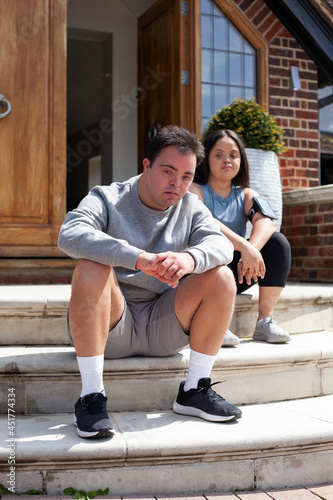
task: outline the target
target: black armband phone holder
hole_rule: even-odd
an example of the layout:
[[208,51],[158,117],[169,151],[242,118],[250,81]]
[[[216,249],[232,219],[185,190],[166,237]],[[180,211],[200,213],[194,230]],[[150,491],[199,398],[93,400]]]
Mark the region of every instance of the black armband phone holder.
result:
[[271,206],[268,201],[264,198],[258,197],[253,197],[253,205],[249,211],[248,214],[248,218],[250,222],[252,222],[253,216],[258,212],[267,217],[273,219],[277,219],[277,217]]

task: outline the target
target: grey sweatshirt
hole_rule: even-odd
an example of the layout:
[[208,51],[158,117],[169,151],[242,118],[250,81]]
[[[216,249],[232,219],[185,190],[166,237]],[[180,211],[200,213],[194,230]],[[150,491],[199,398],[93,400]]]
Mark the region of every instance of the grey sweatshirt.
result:
[[192,255],[195,261],[194,273],[202,273],[219,265],[229,264],[233,257],[233,245],[220,231],[213,219],[210,212],[202,203],[195,194],[187,193],[178,203],[164,211],[153,210],[141,203],[138,193],[138,175],[122,183],[113,183],[109,186],[95,186],[83,200],[76,209],[68,213],[60,231],[58,243],[60,249],[74,259],[84,258],[114,267],[120,287],[126,299],[137,300],[151,300],[168,289],[168,285],[136,269],[136,261],[142,251],[157,253],[168,251],[179,252],[187,251]]

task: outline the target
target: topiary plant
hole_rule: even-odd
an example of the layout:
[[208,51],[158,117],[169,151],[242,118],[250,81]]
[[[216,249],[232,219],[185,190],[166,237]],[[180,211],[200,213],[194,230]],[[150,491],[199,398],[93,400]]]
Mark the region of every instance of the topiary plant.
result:
[[261,149],[267,151],[272,151],[277,154],[281,154],[287,150],[283,142],[283,136],[284,132],[282,128],[278,126],[275,120],[272,116],[265,112],[264,108],[253,99],[249,100],[245,99],[234,99],[232,104],[227,105],[217,111],[216,115],[213,115],[207,124],[203,139],[212,132],[216,130],[225,129],[234,130],[241,138],[245,147],[248,148]]

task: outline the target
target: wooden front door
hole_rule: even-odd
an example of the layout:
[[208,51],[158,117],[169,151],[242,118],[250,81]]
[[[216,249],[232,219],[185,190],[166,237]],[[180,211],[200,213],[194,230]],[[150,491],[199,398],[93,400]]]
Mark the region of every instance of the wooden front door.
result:
[[57,248],[58,231],[65,215],[66,205],[65,187],[66,183],[66,14],[67,0],[0,0],[0,92],[11,103],[11,113],[1,119],[7,108],[6,103],[0,110],[0,257],[17,257],[56,256],[61,254]]
[[183,2],[179,0],[159,0],[139,18],[138,29],[138,42],[139,50],[138,75],[139,129],[138,140],[139,166],[142,165],[142,160],[146,154],[149,138],[157,132],[159,128],[169,124],[178,125],[187,128],[194,133],[200,133],[200,72],[195,69],[200,67],[200,37],[196,36],[195,31],[200,28],[200,2],[193,0],[189,2]]

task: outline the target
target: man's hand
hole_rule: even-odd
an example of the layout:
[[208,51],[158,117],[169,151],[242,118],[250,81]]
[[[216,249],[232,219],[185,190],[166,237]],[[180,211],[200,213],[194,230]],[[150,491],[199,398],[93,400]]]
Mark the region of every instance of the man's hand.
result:
[[170,287],[175,288],[178,286],[180,280],[184,275],[192,273],[195,267],[195,262],[193,257],[187,252],[177,253],[179,252],[166,252],[154,254],[143,251],[139,256],[136,263],[136,268],[144,272],[144,273],[155,277],[164,283],[167,283]]

